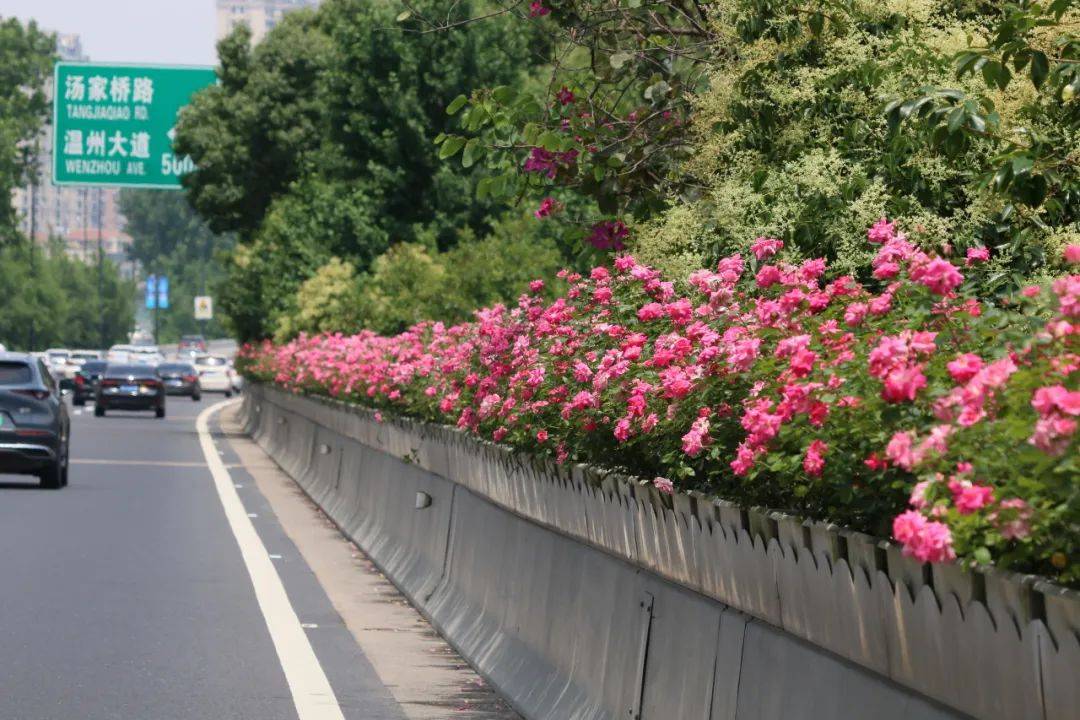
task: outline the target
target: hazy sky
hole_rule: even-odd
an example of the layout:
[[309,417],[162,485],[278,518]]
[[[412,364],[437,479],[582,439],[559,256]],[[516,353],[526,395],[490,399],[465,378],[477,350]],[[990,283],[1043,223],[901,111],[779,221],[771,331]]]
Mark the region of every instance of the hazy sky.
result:
[[34,19],[45,29],[62,33],[78,33],[81,37],[84,53],[93,61],[140,62],[215,65],[215,0],[0,0],[0,17],[16,17],[22,20]]

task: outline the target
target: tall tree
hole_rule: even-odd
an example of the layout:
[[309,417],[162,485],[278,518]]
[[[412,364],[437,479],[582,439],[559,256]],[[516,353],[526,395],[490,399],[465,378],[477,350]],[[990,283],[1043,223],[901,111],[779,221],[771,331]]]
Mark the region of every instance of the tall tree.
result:
[[212,232],[207,225],[191,208],[184,193],[155,190],[126,190],[121,194],[120,205],[127,222],[126,230],[132,236],[131,257],[149,272],[166,275],[170,282],[170,308],[161,311],[159,339],[174,342],[180,335],[203,331],[213,336],[220,336],[227,332],[218,318],[203,324],[195,320],[193,311],[194,297],[203,294],[217,295],[224,276],[221,256],[232,248],[232,238]]
[[25,184],[32,176],[37,159],[36,138],[47,118],[49,105],[44,86],[53,66],[55,41],[52,35],[42,32],[32,20],[26,26],[15,18],[0,19],[0,242],[9,242],[16,237],[17,217],[11,202],[12,190]]
[[[215,231],[234,231],[246,248],[230,261],[230,288],[223,301],[242,339],[272,334],[276,316],[287,309],[299,285],[334,255],[349,261],[362,273],[392,243],[411,240],[445,249],[454,244],[462,227],[483,235],[489,228],[491,205],[474,200],[477,172],[440,163],[435,138],[449,127],[445,108],[454,97],[475,87],[516,81],[530,65],[531,36],[529,32],[508,32],[505,23],[482,23],[463,28],[460,33],[410,33],[395,22],[397,8],[364,0],[326,0],[318,10],[292,13],[251,51],[246,31],[239,30],[219,44],[221,83],[198,94],[178,124],[177,150],[193,157],[198,168],[183,179],[193,205]],[[469,12],[467,1],[454,12]]]

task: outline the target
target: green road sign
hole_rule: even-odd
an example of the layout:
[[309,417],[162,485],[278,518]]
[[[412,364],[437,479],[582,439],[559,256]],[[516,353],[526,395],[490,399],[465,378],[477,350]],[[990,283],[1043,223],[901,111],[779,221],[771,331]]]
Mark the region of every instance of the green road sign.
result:
[[149,188],[180,189],[180,176],[194,168],[190,157],[176,157],[171,148],[178,111],[187,104],[194,93],[216,82],[215,70],[205,67],[167,66],[58,62],[54,72],[53,180],[56,185],[130,186]]

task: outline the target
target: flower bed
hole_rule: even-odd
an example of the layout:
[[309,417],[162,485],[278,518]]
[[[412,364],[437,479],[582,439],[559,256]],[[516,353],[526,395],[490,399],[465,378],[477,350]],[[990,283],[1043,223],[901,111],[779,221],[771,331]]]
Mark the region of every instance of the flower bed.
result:
[[819,259],[792,265],[781,261],[783,242],[762,237],[752,246],[752,258],[727,257],[713,270],[695,271],[684,289],[625,255],[585,276],[562,273],[568,289],[552,303],[543,299],[540,281],[514,307],[479,310],[475,321],[450,327],[424,322],[393,338],[372,334],[301,337],[291,343],[243,348],[239,364],[252,378],[458,426],[507,444],[629,471],[653,479],[659,489],[698,489],[747,505],[763,505],[896,538],[914,558],[935,563],[959,558],[1042,574],[1067,584],[1080,584],[1080,496],[1075,433],[1080,400],[1077,388],[1080,276],[1071,274],[1026,290],[1005,309],[982,304],[965,290],[964,273],[977,271],[987,251],[971,249],[963,268],[914,246],[885,219],[869,230],[868,241],[880,246],[867,285],[845,276],[826,282],[826,263]]

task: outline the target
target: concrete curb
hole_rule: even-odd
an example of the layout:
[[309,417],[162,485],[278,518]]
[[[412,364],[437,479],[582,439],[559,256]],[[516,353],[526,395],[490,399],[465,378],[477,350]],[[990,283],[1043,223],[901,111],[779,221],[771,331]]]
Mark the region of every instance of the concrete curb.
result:
[[869,538],[762,511],[748,511],[688,495],[660,496],[653,488],[584,467],[561,468],[445,428],[400,420],[377,422],[370,411],[334,401],[297,396],[269,387],[251,386],[243,407],[246,428],[396,583],[458,649],[528,718],[725,718],[979,717],[996,720],[1068,718],[1080,702],[1080,604],[1072,591],[1038,589],[1030,579],[943,571],[932,573]]

